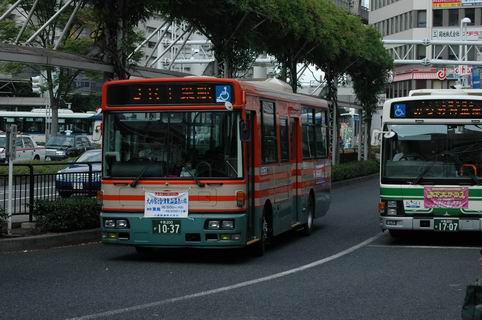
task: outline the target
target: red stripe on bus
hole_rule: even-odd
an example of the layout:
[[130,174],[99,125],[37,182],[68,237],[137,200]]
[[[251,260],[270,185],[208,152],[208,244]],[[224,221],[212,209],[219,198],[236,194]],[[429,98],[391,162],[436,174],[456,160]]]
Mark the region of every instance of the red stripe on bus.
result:
[[[189,195],[189,201],[236,201],[236,195],[228,196],[206,195]],[[145,199],[144,195],[109,195],[103,194],[103,200],[110,201],[144,201]]]

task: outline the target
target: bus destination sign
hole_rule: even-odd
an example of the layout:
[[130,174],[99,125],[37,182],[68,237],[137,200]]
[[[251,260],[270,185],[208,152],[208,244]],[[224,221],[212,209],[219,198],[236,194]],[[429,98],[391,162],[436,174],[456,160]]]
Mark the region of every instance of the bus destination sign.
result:
[[396,102],[392,103],[390,113],[391,118],[402,119],[458,119],[482,118],[482,101],[472,100],[436,99],[438,100],[416,100],[404,102]]
[[228,84],[196,83],[197,84],[185,83],[178,83],[174,84],[166,83],[135,83],[133,84],[121,84],[109,86],[107,90],[107,104],[111,106],[156,105],[182,105],[205,104],[223,104],[226,102],[233,102],[232,93],[232,86]]

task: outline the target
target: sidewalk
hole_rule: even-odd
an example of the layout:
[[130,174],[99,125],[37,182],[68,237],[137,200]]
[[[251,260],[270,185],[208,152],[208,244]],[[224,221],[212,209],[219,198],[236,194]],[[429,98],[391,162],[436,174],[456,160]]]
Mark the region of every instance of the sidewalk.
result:
[[[15,228],[13,231],[14,235],[11,237],[0,237],[0,253],[30,250],[46,249],[55,247],[59,247],[84,243],[99,242],[101,238],[100,229],[95,229],[61,233],[52,233],[24,236],[29,232],[19,228]],[[334,182],[332,184],[332,188],[335,189],[352,184],[366,181],[377,178],[378,174],[371,175],[345,180]]]

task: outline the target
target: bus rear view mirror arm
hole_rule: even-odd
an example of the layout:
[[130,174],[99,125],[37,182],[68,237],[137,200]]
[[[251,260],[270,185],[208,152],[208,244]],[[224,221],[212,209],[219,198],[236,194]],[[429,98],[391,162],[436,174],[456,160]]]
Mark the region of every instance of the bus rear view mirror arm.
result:
[[397,134],[393,131],[383,131],[375,129],[376,130],[373,130],[371,138],[371,145],[374,146],[379,146],[381,143],[381,139],[383,134],[383,138],[390,139],[392,138]]

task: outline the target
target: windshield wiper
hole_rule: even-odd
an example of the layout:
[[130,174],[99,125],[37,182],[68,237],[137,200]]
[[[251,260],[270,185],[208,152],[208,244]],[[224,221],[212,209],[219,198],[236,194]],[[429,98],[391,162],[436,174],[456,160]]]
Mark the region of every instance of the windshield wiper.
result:
[[187,171],[192,178],[200,188],[206,187],[205,186],[205,184],[201,182],[200,182],[199,178],[195,175],[193,173],[186,165],[183,165],[183,169]]
[[146,165],[143,168],[137,177],[130,183],[130,187],[135,188],[138,184],[140,180],[144,175],[144,174],[147,170],[150,167]]
[[[457,155],[449,150],[447,150],[435,155],[435,159],[436,159],[440,156],[446,155],[453,159],[456,165],[460,167],[462,167],[462,163],[460,159],[456,156]],[[413,180],[412,184],[418,184],[422,179],[434,166],[437,162],[436,160],[429,165]],[[480,185],[480,180],[471,172],[470,171],[469,175],[476,185]]]

